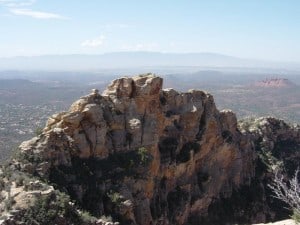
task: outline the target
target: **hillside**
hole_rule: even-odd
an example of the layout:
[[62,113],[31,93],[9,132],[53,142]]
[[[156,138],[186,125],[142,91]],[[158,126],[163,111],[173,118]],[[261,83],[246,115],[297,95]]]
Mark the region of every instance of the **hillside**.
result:
[[129,224],[133,225],[166,224],[206,224],[214,225],[259,223],[287,218],[290,212],[284,209],[282,203],[273,198],[267,186],[272,180],[273,173],[269,169],[268,159],[280,161],[286,168],[289,175],[294,173],[300,158],[300,127],[287,125],[284,121],[270,117],[243,121],[238,123],[235,114],[230,110],[217,111],[213,96],[200,90],[191,90],[185,93],[179,92],[171,88],[162,89],[163,79],[152,74],[131,77],[124,77],[114,80],[101,95],[97,89],[73,103],[68,111],[55,114],[49,118],[46,126],[41,134],[34,138],[21,144],[14,159],[1,168],[1,196],[0,211],[3,224],[45,224],[52,222],[59,224]]
[[287,79],[285,78],[272,78],[270,79],[266,79],[255,83],[256,88],[257,87],[274,88],[282,88],[295,87],[296,85]]

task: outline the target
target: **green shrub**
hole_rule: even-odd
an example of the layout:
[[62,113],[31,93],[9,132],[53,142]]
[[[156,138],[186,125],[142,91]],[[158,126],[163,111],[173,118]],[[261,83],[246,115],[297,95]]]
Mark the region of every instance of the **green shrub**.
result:
[[293,211],[293,215],[291,217],[298,225],[300,222],[300,211],[299,211],[295,209]]
[[13,208],[11,207],[15,204],[15,200],[9,195],[7,199],[4,200],[4,207],[6,211],[8,211]]
[[75,224],[80,224],[80,216],[78,213],[70,203],[70,199],[69,196],[63,193],[56,191],[54,193],[37,198],[33,206],[32,206],[27,210],[21,220],[27,225],[36,224],[52,224],[59,218],[63,218],[67,221],[71,222]]
[[111,190],[108,194],[107,192],[107,195],[111,201],[113,203],[117,205],[119,205],[122,201],[122,197],[120,193],[112,191]]
[[25,177],[21,175],[18,175],[15,181],[17,187],[23,186],[24,185]]
[[150,157],[146,148],[145,147],[141,147],[138,149],[138,153],[137,151],[140,160],[140,164],[145,165],[147,164],[150,158]]
[[5,184],[4,180],[0,178],[0,192],[5,189]]
[[35,135],[38,136],[42,134],[43,130],[43,128],[39,127],[38,126],[35,130]]
[[274,179],[272,184],[268,185],[269,188],[273,191],[274,195],[274,197],[282,201],[288,205],[289,209],[293,211],[293,213],[292,217],[297,223],[300,222],[300,197],[299,199],[300,193],[300,183],[298,178],[299,172],[299,168],[295,171],[295,175],[291,178],[287,180],[285,179],[286,175],[283,175],[281,171],[275,171],[275,174]]
[[80,216],[83,222],[96,222],[97,218],[93,216],[88,212],[86,211],[84,211],[80,213]]
[[108,216],[102,215],[100,219],[101,219],[106,222],[113,222],[113,220],[111,216],[110,215]]

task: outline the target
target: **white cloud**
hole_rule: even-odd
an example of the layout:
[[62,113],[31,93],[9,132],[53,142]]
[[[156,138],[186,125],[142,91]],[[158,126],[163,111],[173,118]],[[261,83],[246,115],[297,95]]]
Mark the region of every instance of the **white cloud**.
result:
[[31,17],[37,19],[68,19],[68,18],[58,14],[54,13],[33,10],[28,8],[29,7],[36,3],[37,0],[0,0],[0,6],[7,8],[10,13],[10,14],[18,16],[26,16]]
[[37,0],[22,0],[24,1],[16,0],[0,0],[0,4],[4,5],[4,6],[12,8],[17,7],[22,7],[29,6],[33,5],[36,1]]
[[10,9],[10,12],[15,15],[20,16],[27,16],[38,19],[69,19],[66,17],[62,16],[58,14],[46,12],[40,11],[34,11],[29,9],[25,9],[13,8],[14,9]]
[[93,39],[86,40],[81,43],[82,48],[83,47],[86,47],[95,48],[103,45],[105,38],[104,34],[103,36],[102,34],[100,37]]

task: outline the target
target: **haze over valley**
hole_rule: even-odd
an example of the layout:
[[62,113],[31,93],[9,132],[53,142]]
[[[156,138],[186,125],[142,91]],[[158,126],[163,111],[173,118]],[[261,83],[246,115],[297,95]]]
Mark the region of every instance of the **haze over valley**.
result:
[[294,0],[250,1],[222,0],[158,1],[122,0],[108,1],[100,0],[72,1],[50,0],[0,0],[0,225],[243,225],[274,224],[283,225],[300,223],[300,38],[300,1]]
[[[48,117],[53,114],[58,112],[67,110],[73,101],[87,94],[94,88],[99,89],[101,93],[113,79],[122,76],[130,76],[136,74],[148,73],[148,68],[136,67],[137,68],[113,69],[109,69],[94,71],[41,71],[37,70],[33,71],[24,70],[18,71],[9,70],[0,72],[0,113],[1,120],[0,131],[0,145],[2,152],[0,156],[2,161],[6,159],[12,155],[14,150],[21,142],[35,135],[44,127]],[[219,68],[201,69],[201,67],[173,67],[170,66],[166,67],[152,67],[151,70],[164,78],[164,88],[173,88],[184,92],[190,89],[197,89],[206,91],[213,95],[218,109],[231,109],[236,113],[239,120],[251,117],[271,116],[283,119],[291,123],[300,123],[300,106],[299,102],[300,96],[300,78],[297,71],[292,71],[271,69],[224,67]],[[275,77],[288,79],[293,85],[286,87],[265,87],[257,86],[257,82],[261,82]]]

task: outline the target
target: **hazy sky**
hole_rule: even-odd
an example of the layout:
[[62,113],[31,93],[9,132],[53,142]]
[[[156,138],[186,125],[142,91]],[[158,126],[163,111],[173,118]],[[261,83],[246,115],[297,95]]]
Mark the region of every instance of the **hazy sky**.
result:
[[76,53],[93,54],[120,51],[150,51],[173,52],[212,52],[247,58],[253,58],[286,61],[300,61],[300,0],[293,0],[199,0],[104,0],[0,0],[0,57],[4,56],[56,54],[72,54]]

